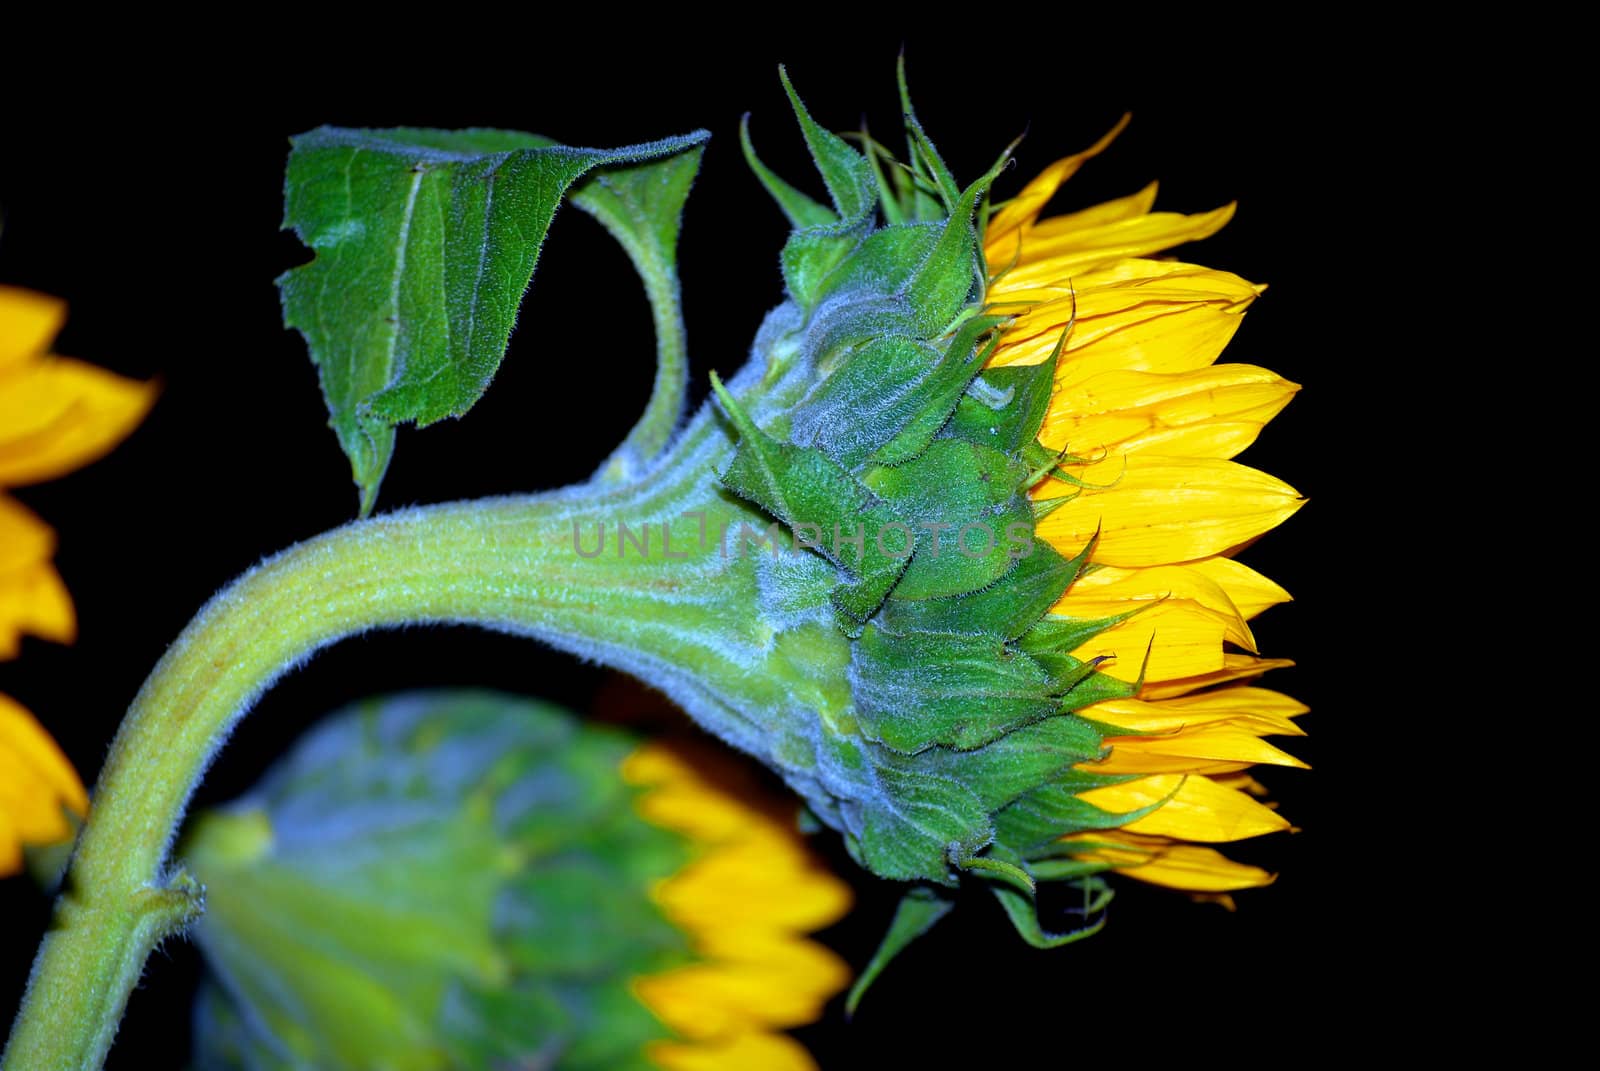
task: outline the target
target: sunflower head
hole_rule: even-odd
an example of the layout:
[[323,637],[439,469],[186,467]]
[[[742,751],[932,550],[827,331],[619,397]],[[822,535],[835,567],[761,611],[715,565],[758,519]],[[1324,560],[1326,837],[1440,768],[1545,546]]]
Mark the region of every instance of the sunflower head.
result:
[[[870,871],[914,884],[903,933],[936,916],[943,893],[967,874],[990,882],[1022,934],[1038,945],[1060,944],[1096,929],[1108,891],[1098,872],[1148,864],[1147,877],[1181,870],[1164,833],[1227,840],[1284,824],[1231,783],[1205,781],[1277,755],[1258,736],[1285,729],[1297,708],[1240,694],[1191,691],[1261,671],[1239,601],[1279,602],[1279,589],[1226,558],[1231,549],[1293,513],[1299,496],[1273,479],[1227,462],[1294,389],[1261,369],[1211,365],[1256,289],[1237,277],[1142,256],[1220,227],[1227,211],[1199,218],[1154,214],[1145,195],[1040,224],[1038,214],[1062,180],[1106,143],[1059,163],[1010,204],[993,209],[986,194],[1008,157],[967,187],[956,183],[904,95],[909,162],[901,164],[864,134],[862,153],[816,124],[784,78],[805,139],[832,200],[828,208],[768,172],[744,137],[752,167],[795,227],[781,258],[789,300],[768,318],[751,367],[717,394],[738,442],[721,482],[788,530],[799,555],[763,557],[755,567],[776,645],[803,647],[815,666],[804,692],[815,718],[772,749],[787,777]],[[1038,881],[1068,881],[1082,888],[1083,917],[1064,931],[1044,928],[1030,905]],[[1214,708],[1223,742],[1195,740],[1179,711],[1151,707],[1166,695]],[[1242,867],[1208,888],[1260,883],[1266,876]],[[1157,760],[1146,734],[1172,733],[1165,764]]]
[[574,1068],[807,1068],[814,1065],[782,1028],[812,1021],[848,978],[841,962],[802,934],[833,921],[848,907],[848,891],[809,857],[779,806],[730,787],[715,761],[580,724],[554,707],[482,693],[441,693],[373,701],[333,717],[294,749],[250,795],[200,819],[184,849],[190,868],[206,885],[206,912],[195,933],[212,971],[196,1019],[199,1067],[431,1068],[525,1066]]

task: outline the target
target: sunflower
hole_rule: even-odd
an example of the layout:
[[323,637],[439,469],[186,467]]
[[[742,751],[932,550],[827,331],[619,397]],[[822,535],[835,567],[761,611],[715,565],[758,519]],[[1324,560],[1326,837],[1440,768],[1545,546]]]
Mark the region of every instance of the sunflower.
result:
[[652,1044],[648,1054],[664,1071],[734,1071],[755,1067],[780,1071],[801,1071],[815,1066],[806,1050],[780,1030],[817,1021],[827,1000],[850,981],[849,970],[834,954],[800,936],[838,920],[851,906],[849,888],[822,869],[795,832],[794,809],[771,800],[725,755],[708,750],[645,744],[622,764],[623,779],[646,790],[639,802],[640,813],[652,823],[686,837],[695,845],[695,861],[656,886],[651,895],[668,919],[690,937],[699,962],[639,978],[633,990],[652,1011],[685,1040]]
[[1079,795],[1109,813],[1143,813],[1114,832],[1077,832],[1080,858],[1116,867],[1147,881],[1207,895],[1269,883],[1273,876],[1204,846],[1286,829],[1289,822],[1258,799],[1263,789],[1246,772],[1253,764],[1305,765],[1262,738],[1301,733],[1292,719],[1307,708],[1252,681],[1285,661],[1260,658],[1248,621],[1289,596],[1281,587],[1231,557],[1238,548],[1286,520],[1304,501],[1282,481],[1232,460],[1290,400],[1299,387],[1262,367],[1215,362],[1262,288],[1236,275],[1153,254],[1213,234],[1231,219],[1233,205],[1194,215],[1152,211],[1157,186],[1071,214],[1038,218],[1059,187],[1124,129],[1127,118],[1091,148],[1053,163],[988,220],[983,249],[992,274],[987,300],[993,310],[1014,315],[991,359],[991,366],[1039,363],[1060,348],[1051,402],[1039,442],[1067,457],[1032,493],[1055,507],[1038,523],[1037,535],[1069,555],[1091,543],[1090,564],[1052,610],[1078,620],[1118,620],[1073,653],[1083,659],[1111,656],[1103,671],[1144,685],[1135,697],[1102,700],[1077,712],[1105,729],[1109,756],[1079,768],[1127,779]]
[[[64,322],[65,303],[31,291],[0,286],[0,489],[59,477],[103,455],[140,423],[155,397],[154,386],[131,381],[79,361],[49,355],[49,346]],[[73,830],[63,808],[82,816],[89,801],[80,780],[54,741],[21,705],[0,694],[0,875],[15,872],[21,865],[23,844],[47,844],[67,838]],[[75,639],[76,623],[71,599],[51,562],[55,541],[53,530],[22,505],[0,491],[0,660],[16,657],[24,633],[64,643]]]
[[198,1067],[434,1068],[512,1066],[679,1071],[801,1070],[816,1067],[806,1050],[782,1030],[818,1019],[826,1002],[850,981],[842,961],[803,935],[838,919],[850,907],[850,891],[808,852],[795,828],[794,814],[720,754],[681,742],[649,742],[581,724],[557,707],[485,693],[431,693],[373,701],[333,717],[293,750],[250,796],[201,818],[182,854],[207,889],[207,911],[194,932],[213,972],[196,1021]]

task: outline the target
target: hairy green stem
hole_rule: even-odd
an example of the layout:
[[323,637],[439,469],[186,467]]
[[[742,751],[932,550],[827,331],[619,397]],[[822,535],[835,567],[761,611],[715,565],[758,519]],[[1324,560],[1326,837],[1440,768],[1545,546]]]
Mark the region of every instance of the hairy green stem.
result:
[[598,219],[626,251],[644,286],[650,306],[657,345],[656,376],[644,413],[623,441],[597,470],[596,480],[609,483],[634,478],[663,452],[683,419],[688,380],[686,329],[682,313],[681,292],[674,254],[641,237],[641,233],[614,220],[603,207],[579,191],[572,202]]
[[[244,575],[211,601],[164,656],[134,701],[108,756],[57,909],[54,924],[43,944],[3,1062],[4,1071],[100,1068],[123,1009],[151,949],[199,915],[204,894],[188,877],[169,872],[168,851],[190,795],[232,725],[274,679],[324,645],[371,628],[430,622],[466,623],[535,636],[590,658],[669,682],[728,675],[727,660],[746,656],[758,641],[727,600],[749,597],[715,575],[724,568],[715,540],[695,540],[699,518],[681,518],[696,507],[731,517],[739,510],[716,497],[707,466],[682,466],[677,480],[658,474],[647,490],[637,486],[429,507],[357,522],[292,548]],[[656,523],[655,552],[640,555],[614,538],[618,520],[640,527]],[[666,530],[685,557],[665,558],[658,547]],[[584,556],[597,531],[608,531],[602,553]],[[700,427],[699,440],[715,437],[715,428]]]

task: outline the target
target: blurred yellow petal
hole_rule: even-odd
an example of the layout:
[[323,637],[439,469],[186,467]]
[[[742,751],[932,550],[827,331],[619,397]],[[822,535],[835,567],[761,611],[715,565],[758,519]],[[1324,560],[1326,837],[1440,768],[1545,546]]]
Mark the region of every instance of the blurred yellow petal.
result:
[[154,385],[127,379],[81,361],[50,357],[0,376],[0,486],[14,486],[58,477],[102,456],[135,428],[149,410],[156,393]]
[[89,807],[86,792],[72,767],[55,742],[18,702],[0,693],[0,875],[15,870],[17,843],[45,844],[69,838],[73,832],[63,808],[69,808],[82,816]]
[[66,302],[46,295],[16,287],[0,286],[0,373],[46,352],[64,324],[66,316]]
[[60,643],[70,643],[76,638],[76,616],[70,596],[54,567],[46,560],[6,573],[0,573],[0,660],[15,657],[20,649],[20,637],[25,634]]
[[5,811],[0,808],[0,878],[19,872],[23,862],[22,846],[19,834]]
[[665,1071],[749,1071],[754,1068],[763,1071],[816,1071],[817,1065],[802,1045],[783,1035],[745,1033],[713,1042],[690,1043],[664,1042],[654,1043],[647,1048],[647,1053],[652,1062]]
[[1203,775],[1162,774],[1080,793],[1082,798],[1111,813],[1121,813],[1159,804],[1153,812],[1122,827],[1131,831],[1201,842],[1216,842],[1236,840],[1291,828],[1289,822],[1242,791],[1219,785]]
[[69,642],[75,637],[76,621],[70,597],[50,561],[55,545],[55,536],[50,528],[14,499],[0,494],[0,660],[16,656],[24,633],[59,642]]
[[1094,845],[1075,855],[1079,858],[1108,863],[1119,868],[1120,872],[1147,882],[1192,892],[1224,892],[1269,885],[1275,877],[1265,870],[1232,861],[1213,849],[1195,845],[1169,842],[1158,838],[1131,836],[1119,831],[1113,835],[1083,834],[1066,839]]
[[[622,764],[623,779],[644,789],[635,806],[648,821],[686,835],[696,856],[652,892],[665,917],[687,935],[697,962],[633,980],[634,993],[660,1019],[690,1042],[653,1045],[648,1052],[661,1067],[812,1066],[804,1050],[775,1031],[816,1020],[827,1001],[850,981],[850,970],[836,955],[803,935],[834,922],[850,908],[851,891],[812,856],[794,827],[792,806],[776,805],[732,760],[709,749],[653,743],[638,747]],[[730,1063],[726,1060],[752,1060],[767,1052],[802,1063]]]
[[[1039,522],[1038,535],[1059,548],[1081,547],[1099,532],[1094,561],[1119,566],[1142,566],[1184,562],[1214,555],[1248,541],[1283,522],[1304,504],[1294,488],[1267,474],[1228,460],[1172,457],[1142,454],[1120,455],[1070,470],[1084,485],[1080,493]],[[1044,498],[1078,492],[1078,488],[1050,479],[1037,493]]]

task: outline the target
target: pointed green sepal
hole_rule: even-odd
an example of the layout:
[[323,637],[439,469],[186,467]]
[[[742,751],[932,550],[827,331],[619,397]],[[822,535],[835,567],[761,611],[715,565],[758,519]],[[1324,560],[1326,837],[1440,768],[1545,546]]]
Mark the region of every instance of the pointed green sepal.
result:
[[981,282],[982,269],[973,217],[977,199],[1004,167],[1010,155],[1005,155],[993,168],[964,191],[952,210],[932,251],[906,289],[906,296],[915,311],[919,328],[931,335],[947,329]]
[[867,991],[891,961],[915,940],[925,934],[954,908],[954,901],[939,889],[920,886],[912,889],[901,898],[888,929],[873,956],[848,993],[845,1006],[847,1016],[853,1016]]
[[993,405],[970,390],[961,400],[946,429],[946,434],[1014,453],[1023,451],[1031,443],[1035,442],[1047,414],[1054,389],[1055,358],[1034,365],[1012,365],[985,370],[978,381],[1004,399],[1003,404]]
[[854,645],[850,679],[864,734],[899,752],[913,754],[937,745],[968,750],[987,744],[1018,728],[1050,715],[1060,705],[1052,693],[1054,682],[1039,663],[992,637],[921,633],[897,636],[869,623]]
[[740,137],[742,150],[748,166],[780,208],[793,227],[797,229],[824,228],[836,225],[839,221],[838,215],[789,184],[766,166],[757,154],[749,133],[750,116],[747,112],[740,120]]
[[1065,559],[1048,543],[1037,540],[1019,545],[1015,565],[999,580],[977,592],[944,598],[919,600],[891,599],[886,602],[880,618],[885,627],[898,632],[920,631],[989,634],[1012,640],[1031,629],[1053,607],[1079,572],[1077,561]]
[[812,157],[838,211],[841,226],[852,228],[860,227],[868,222],[876,202],[876,186],[869,163],[863,155],[853,149],[842,139],[814,121],[796,91],[784,67],[780,65],[779,74],[785,91],[788,96]]
[[[904,52],[898,58],[896,74],[907,138],[909,155],[913,173],[936,191],[942,204],[938,206],[944,214],[954,213],[962,190],[921,124],[912,102],[907,79]],[[919,204],[919,209],[926,210],[936,208],[929,204]],[[920,218],[937,218],[931,214]]]
[[1011,887],[997,884],[991,886],[991,891],[1000,902],[1017,933],[1033,947],[1043,949],[1057,948],[1081,940],[1098,932],[1104,926],[1106,918],[1104,910],[1112,895],[1110,889],[1102,883],[1091,889],[1086,883],[1098,880],[1091,877],[1081,880],[1085,884],[1084,905],[1075,912],[1086,921],[1081,926],[1065,931],[1046,931],[1039,920],[1035,900]]
[[906,567],[912,531],[894,511],[820,450],[779,442],[759,429],[713,373],[712,380],[717,397],[740,433],[738,449],[720,479],[731,490],[757,504],[799,533],[804,532],[811,546],[844,572],[847,577],[833,595],[836,606],[857,620],[864,620],[877,608]]

